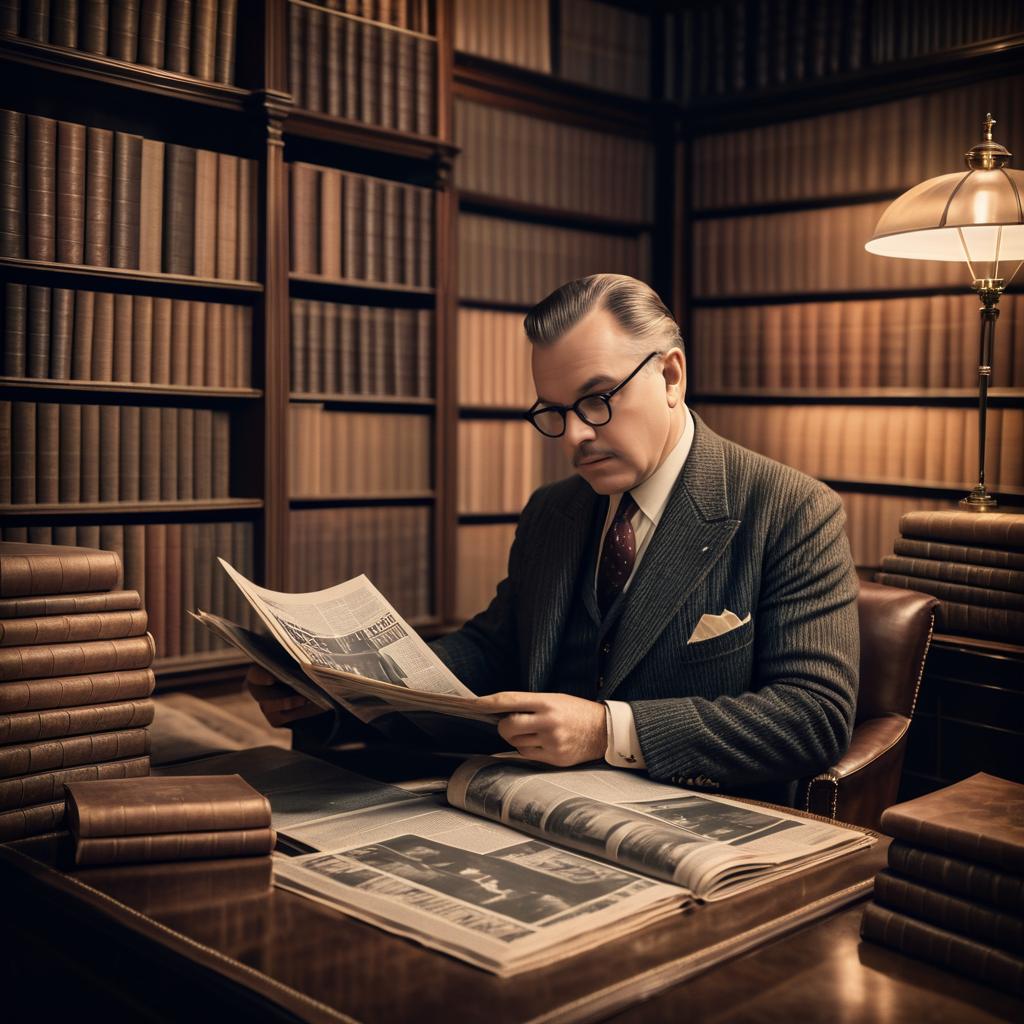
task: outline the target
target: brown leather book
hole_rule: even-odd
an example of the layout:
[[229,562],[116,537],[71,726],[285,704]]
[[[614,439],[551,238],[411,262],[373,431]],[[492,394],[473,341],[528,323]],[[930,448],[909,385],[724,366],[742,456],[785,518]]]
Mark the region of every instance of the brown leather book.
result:
[[27,114],[27,132],[25,176],[27,229],[27,255],[29,259],[51,261],[55,259],[56,202],[57,122],[50,118]]
[[28,298],[26,285],[8,282],[5,286],[5,297],[3,371],[4,375],[13,376],[22,376],[26,375],[27,357],[27,330]]
[[95,292],[79,290],[75,292],[75,306],[73,320],[73,332],[71,376],[74,380],[90,380],[92,369],[92,351],[95,304]]
[[164,142],[143,138],[142,145],[140,175],[139,269],[148,273],[159,273],[162,269],[162,250],[164,183]]
[[[36,499],[36,410],[33,404],[26,402],[12,402],[11,407],[11,440],[10,444],[12,473],[11,489],[13,501],[17,504],[34,503]],[[4,580],[0,577],[0,591],[4,585]]]
[[238,222],[238,181],[240,170],[240,158],[228,154],[216,154],[217,165],[216,260],[215,277],[231,280],[238,279],[237,246]]
[[172,299],[170,351],[170,384],[183,385],[189,383],[189,338],[191,326],[191,304],[190,300]]
[[0,256],[20,258],[26,256],[26,220],[24,179],[25,157],[25,114],[4,109],[0,113]]
[[895,839],[888,848],[888,864],[898,874],[916,881],[933,890],[959,896],[1018,915],[1024,915],[1024,875],[1013,875],[960,859],[918,848]]
[[1024,612],[976,605],[959,603],[943,600],[937,609],[936,628],[939,632],[994,639],[1009,643],[1019,643],[1024,633]]
[[108,0],[87,0],[82,5],[83,9],[81,13],[82,26],[81,33],[81,45],[84,50],[97,55],[106,56],[108,52],[109,26],[109,5]]
[[132,372],[133,340],[133,297],[129,294],[115,294],[113,298],[113,350],[112,373],[114,381],[129,382],[133,379]]
[[65,782],[142,777],[150,774],[150,760],[147,755],[123,760],[17,777],[0,781],[0,810],[26,807],[59,800],[63,802]]
[[78,674],[113,671],[148,667],[154,655],[153,640],[148,634],[138,637],[110,640],[0,649],[0,682]]
[[270,854],[276,841],[276,832],[269,828],[252,829],[89,838],[77,838],[75,849],[75,864],[88,865],[251,856],[264,856]]
[[[61,403],[59,411],[59,499],[60,503],[75,503],[81,500],[81,406],[75,403]],[[4,613],[0,611],[0,618]]]
[[151,360],[152,383],[167,384],[171,382],[171,340],[173,300],[166,298],[154,298],[153,306]]
[[324,68],[325,16],[322,11],[306,8],[302,11],[305,22],[305,44],[303,57],[304,65],[302,73],[303,92],[298,98],[299,105],[309,110],[320,111],[324,110]]
[[168,0],[167,10],[165,66],[168,70],[183,74],[190,74],[190,61],[192,26],[192,14],[193,0]]
[[916,590],[933,595],[943,600],[962,604],[975,605],[987,608],[1008,609],[1024,613],[1024,594],[947,582],[937,579],[886,572],[882,572],[877,576],[878,582],[893,586]]
[[87,130],[84,125],[60,121],[58,125],[57,197],[56,202],[56,260],[67,263],[82,264],[84,256],[85,226],[86,157]]
[[111,235],[111,265],[117,268],[137,269],[139,265],[139,237],[141,202],[142,136],[116,131],[114,142],[112,220]]
[[85,502],[99,502],[100,496],[99,447],[100,443],[99,406],[87,404],[81,407],[81,436],[80,501]]
[[1007,570],[1024,570],[1024,552],[1016,552],[991,548],[978,547],[904,538],[894,540],[894,551],[896,555],[918,559],[927,559],[952,563],[992,567]]
[[85,264],[107,266],[111,263],[110,233],[111,229],[111,207],[113,191],[113,132],[105,129],[89,127],[87,131],[85,252]]
[[212,456],[213,434],[213,411],[209,409],[195,409],[193,420],[194,431],[193,438],[193,498],[200,500],[209,499],[213,494],[213,460]]
[[1024,959],[969,938],[961,936],[872,902],[866,905],[861,927],[862,937],[976,979],[982,982],[1015,994],[1024,994]]
[[885,809],[881,818],[881,830],[896,839],[938,852],[1013,873],[1024,874],[1024,784],[1004,780],[985,773],[979,773],[943,789]]
[[52,291],[50,288],[30,286],[27,291],[28,302],[27,311],[27,376],[35,378],[44,378],[49,376],[49,359]]
[[36,449],[36,502],[52,504],[59,502],[58,470],[59,462],[59,406],[54,403],[40,402],[36,404],[37,426]]
[[194,253],[194,272],[197,277],[214,278],[217,272],[216,257],[218,222],[217,171],[218,154],[204,149],[195,150]]
[[138,62],[148,66],[160,68],[164,67],[165,53],[165,36],[166,0],[147,0],[141,6],[139,25]]
[[7,619],[128,611],[141,608],[141,601],[137,590],[118,590],[105,593],[92,593],[50,596],[0,598],[0,618]]
[[149,754],[149,731],[145,728],[133,729],[49,740],[36,743],[0,747],[0,777],[6,778],[86,764],[93,764]]
[[182,523],[167,523],[165,527],[164,550],[163,554],[165,570],[163,585],[163,599],[165,603],[163,625],[163,645],[162,649],[164,656],[175,656],[181,653],[181,624],[183,604],[181,594]]
[[215,77],[216,61],[217,0],[193,0],[192,19],[191,72],[196,77],[212,81]]
[[113,381],[115,307],[113,294],[100,292],[94,295],[91,379],[99,381]]
[[133,296],[132,309],[132,381],[147,383],[152,382],[153,322],[154,299],[149,296]]
[[51,297],[51,311],[49,376],[54,379],[64,380],[71,378],[71,366],[74,302],[74,292],[69,289],[54,288]]
[[968,937],[1019,956],[1024,953],[1024,917],[982,905],[963,898],[950,895],[884,870],[875,877],[874,898],[876,903],[945,929],[955,934]]
[[162,440],[159,465],[160,499],[167,501],[173,501],[179,498],[177,487],[178,481],[178,449],[176,444],[178,435],[177,421],[180,410],[173,407],[164,407],[160,410],[160,435]]
[[[196,151],[190,147],[167,143],[165,150],[165,178],[163,244],[163,270],[168,273],[190,275],[194,272],[194,245],[196,185]],[[170,29],[173,24],[169,16],[168,57],[170,61]],[[179,0],[172,8],[180,11],[183,0]]]
[[6,714],[63,707],[71,707],[145,698],[151,695],[155,686],[155,677],[151,669],[132,670],[10,682],[0,687],[0,712]]
[[161,408],[148,406],[141,409],[140,479],[139,496],[142,501],[156,501],[160,499],[161,435]]
[[123,577],[120,559],[112,552],[77,547],[9,542],[0,542],[0,597],[20,597],[34,595],[76,594],[117,589],[121,586]]
[[973,546],[1020,551],[1024,550],[1024,517],[1011,513],[992,513],[982,516],[969,512],[951,511],[915,511],[901,515],[899,527],[901,535],[905,537],[964,544]]
[[899,556],[885,556],[882,562],[882,569],[888,572],[948,582],[981,589],[1003,590],[1019,594],[1024,593],[1024,571],[981,566],[946,560]]
[[65,815],[65,801],[58,801],[0,812],[0,842],[35,835],[39,835],[62,828]]
[[100,453],[110,453],[108,457],[99,457],[99,500],[105,502],[117,502],[120,498],[120,464],[118,454],[120,450],[120,406],[99,406],[99,433]]
[[234,80],[236,23],[237,19],[237,0],[218,0],[215,76],[218,82],[231,85]]
[[194,491],[193,469],[194,451],[194,410],[182,407],[178,409],[177,428],[177,446],[178,450],[177,467],[178,476],[177,487],[177,493],[180,498],[187,499],[192,498]]
[[116,59],[128,62],[136,62],[138,54],[139,0],[115,0],[111,8],[109,26],[109,55]]
[[31,743],[59,737],[99,733],[123,729],[146,727],[151,724],[154,716],[153,700],[143,699],[116,702],[108,704],[0,715],[0,746],[15,743]]
[[114,639],[139,636],[145,633],[147,626],[147,617],[144,609],[0,619],[0,647]]
[[144,779],[87,782],[68,785],[69,825],[77,838],[99,838],[270,829],[271,811],[269,800],[237,775],[197,776],[183,777],[151,777]]

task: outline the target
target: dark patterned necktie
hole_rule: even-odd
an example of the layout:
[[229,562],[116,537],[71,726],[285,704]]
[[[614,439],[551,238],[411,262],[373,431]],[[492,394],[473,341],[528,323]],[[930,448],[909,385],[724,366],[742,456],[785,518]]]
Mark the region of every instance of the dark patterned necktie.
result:
[[630,519],[637,506],[631,494],[625,491],[604,539],[598,570],[597,585],[598,605],[603,618],[623,589],[633,569],[636,557],[636,538]]

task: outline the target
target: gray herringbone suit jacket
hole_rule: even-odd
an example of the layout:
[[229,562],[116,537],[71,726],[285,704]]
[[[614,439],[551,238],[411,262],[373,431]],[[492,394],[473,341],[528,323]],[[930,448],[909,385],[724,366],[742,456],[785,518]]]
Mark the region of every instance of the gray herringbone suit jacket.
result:
[[[856,576],[844,530],[845,516],[837,495],[820,482],[719,437],[696,416],[693,446],[624,600],[600,681],[594,679],[592,697],[630,702],[650,777],[659,780],[792,802],[796,780],[826,768],[847,749],[854,719],[859,657]],[[585,554],[595,518],[607,505],[580,477],[574,477],[537,490],[523,511],[509,558],[508,574],[489,607],[459,630],[432,645],[464,683],[479,695],[505,690],[559,691],[553,668],[569,623],[579,619],[570,614]],[[687,643],[703,613],[719,614],[726,608],[751,622],[703,643]]]

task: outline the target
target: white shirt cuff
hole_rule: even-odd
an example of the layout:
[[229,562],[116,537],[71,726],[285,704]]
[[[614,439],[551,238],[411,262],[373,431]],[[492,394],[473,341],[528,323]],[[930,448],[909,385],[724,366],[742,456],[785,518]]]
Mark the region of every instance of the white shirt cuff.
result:
[[605,761],[612,766],[635,769],[646,769],[646,763],[639,742],[632,708],[628,702],[620,701],[604,701],[606,709],[607,743],[605,754]]

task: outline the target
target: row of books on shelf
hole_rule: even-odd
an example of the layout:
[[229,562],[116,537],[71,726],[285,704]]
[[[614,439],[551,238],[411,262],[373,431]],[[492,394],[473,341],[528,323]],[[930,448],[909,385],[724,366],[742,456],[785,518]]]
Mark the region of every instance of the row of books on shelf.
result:
[[292,510],[289,549],[290,587],[297,592],[321,590],[363,573],[367,575],[407,621],[429,618],[432,613],[431,581],[432,577],[431,509],[423,506],[371,507]]
[[456,98],[454,127],[455,141],[461,151],[455,165],[456,184],[464,192],[502,198],[524,203],[633,222],[653,220],[654,146],[643,139],[608,133]]
[[693,239],[692,275],[693,295],[698,298],[730,298],[742,295],[830,292],[958,285],[969,288],[971,278],[966,266],[961,263],[890,258],[873,255],[864,249],[888,203],[876,202],[820,209],[695,221],[692,227]]
[[520,0],[515,5],[495,4],[489,0],[455,0],[454,46],[456,50],[493,60],[511,64],[540,73],[551,73],[551,17],[548,0]]
[[[71,545],[116,553],[123,566],[125,588],[139,592],[147,612],[157,658],[175,657],[222,648],[211,632],[200,626],[185,611],[201,607],[244,624],[251,622],[249,606],[216,561],[221,556],[250,578],[253,574],[254,528],[251,522],[226,522],[109,523],[89,526],[0,527],[0,540],[24,543]],[[125,671],[148,667],[152,654],[151,648],[147,657],[140,663],[109,663],[96,652],[97,662],[75,658],[45,675],[56,676],[96,672]]]
[[530,344],[525,337],[522,314],[461,307],[458,313],[457,396],[461,405],[528,409],[536,399],[530,364]]
[[387,414],[330,410],[317,403],[296,403],[289,410],[289,445],[292,456],[289,460],[289,487],[292,498],[422,495],[432,487],[432,422],[430,417],[420,414],[392,413]]
[[64,784],[78,780],[133,777],[149,774],[149,726],[154,716],[152,658],[155,650],[139,592],[124,589],[121,563],[113,552],[0,541],[0,840],[51,831],[61,826],[64,816]]
[[465,299],[530,306],[565,282],[591,273],[610,272],[626,274],[649,281],[651,269],[651,246],[649,233],[609,234],[508,220],[489,216],[464,213],[459,216],[459,297]]
[[432,310],[362,306],[291,298],[291,387],[293,392],[320,394],[427,397],[433,393]]
[[305,6],[315,5],[331,11],[339,11],[364,19],[428,35],[434,31],[432,13],[433,5],[431,0],[300,0]]
[[894,552],[883,557],[878,582],[920,591],[940,598],[935,627],[942,632],[1019,643],[1024,635],[1024,516],[999,511],[981,516],[958,509],[940,512],[911,511],[901,517]]
[[0,401],[0,504],[35,504],[196,500],[227,497],[230,474],[230,414],[206,409],[146,406]]
[[457,502],[459,512],[465,514],[518,513],[538,486],[567,477],[571,471],[560,442],[543,437],[523,420],[460,420],[458,432],[458,483]]
[[0,177],[6,194],[0,213],[0,256],[231,280],[255,279],[256,162],[251,159],[149,139],[141,136],[2,109],[0,113]]
[[[884,480],[896,483],[969,488],[978,471],[978,410],[953,407],[830,405],[758,405],[754,404],[697,404],[694,408],[713,430],[742,445],[823,480]],[[986,482],[992,487],[1022,487],[1024,480],[1024,408],[992,408],[988,410],[986,440]]]
[[132,2],[125,0],[85,0],[60,3],[35,0],[11,0],[0,9],[0,31],[14,33],[34,41],[79,50],[89,54],[139,64],[231,85],[235,79],[237,0],[172,0],[164,2]]
[[1024,107],[1020,100],[1024,79],[1014,76],[847,110],[700,136],[693,143],[692,201],[694,210],[888,191],[900,192],[927,178],[964,170],[962,152],[978,138],[983,116],[990,110],[997,119],[996,138],[1018,140],[1024,129]]
[[343,11],[294,2],[289,4],[289,77],[291,94],[298,107],[386,128],[429,136],[436,135],[437,49],[436,40],[348,16]]
[[3,375],[41,379],[162,384],[173,386],[244,387],[251,386],[252,308],[224,303],[33,286],[8,282],[5,287]]
[[455,568],[456,574],[455,615],[466,620],[486,608],[495,594],[497,585],[506,576],[509,553],[516,528],[514,523],[485,523],[481,524],[464,524],[457,527]]
[[985,0],[966,9],[951,2],[920,0],[894,5],[884,0],[859,0],[842,4],[806,4],[785,0],[734,1],[729,3],[690,5],[668,14],[665,30],[665,96],[684,104],[794,86],[871,67],[944,52],[1024,30],[1024,20],[1018,7],[995,0]]
[[345,279],[427,288],[433,284],[433,192],[426,188],[294,161],[288,165],[290,190],[291,268],[297,274],[318,276],[330,280]]
[[[694,313],[688,388],[701,393],[760,388],[977,388],[979,351],[978,301],[967,294],[919,297],[700,309]],[[1023,387],[1024,379],[1024,309],[1016,295],[1006,295],[1000,304],[1002,313],[992,363],[992,387]]]

